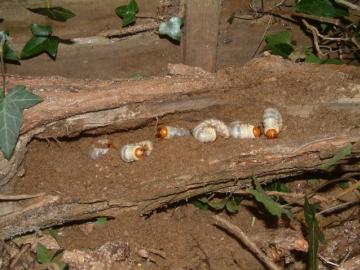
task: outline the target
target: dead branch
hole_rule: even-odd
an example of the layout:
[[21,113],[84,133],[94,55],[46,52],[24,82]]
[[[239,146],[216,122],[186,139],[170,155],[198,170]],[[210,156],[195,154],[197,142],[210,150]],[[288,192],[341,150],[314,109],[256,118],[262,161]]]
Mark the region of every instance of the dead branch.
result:
[[46,193],[37,193],[39,194],[27,195],[0,195],[0,201],[15,201],[29,199],[43,196]]
[[265,264],[268,269],[275,270],[280,270],[280,268],[275,264],[259,249],[255,243],[251,241],[243,231],[238,227],[234,225],[225,219],[217,215],[216,214],[213,218],[216,220],[216,224],[215,222],[214,225],[224,229],[228,232],[235,236],[238,239],[263,263]]
[[159,22],[152,22],[150,23],[137,25],[119,29],[112,29],[103,31],[97,34],[99,36],[110,38],[115,37],[122,37],[137,34],[143,32],[150,31],[154,30],[158,28],[160,24]]

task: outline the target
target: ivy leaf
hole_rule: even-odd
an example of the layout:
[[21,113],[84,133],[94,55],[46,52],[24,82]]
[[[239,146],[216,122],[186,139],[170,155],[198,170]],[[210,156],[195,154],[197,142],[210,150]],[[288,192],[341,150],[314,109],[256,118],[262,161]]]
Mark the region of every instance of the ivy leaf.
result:
[[4,154],[5,158],[9,160],[11,157],[14,149],[16,145],[19,134],[20,129],[23,121],[23,110],[30,107],[42,102],[42,98],[39,97],[26,90],[25,86],[17,85],[11,89],[9,93],[4,97],[0,97],[0,148]]
[[206,197],[201,197],[203,198],[196,199],[193,203],[193,205],[201,210],[206,211],[204,210],[209,210],[209,208],[208,201]]
[[136,15],[138,12],[139,11],[137,3],[135,0],[131,0],[128,5],[123,5],[116,8],[115,11],[116,14],[123,19],[122,24],[123,27],[127,26],[132,23],[135,22],[136,18]]
[[160,23],[159,29],[159,33],[162,35],[166,35],[175,40],[180,41],[181,37],[181,26],[183,25],[184,21],[182,18],[175,16],[173,17],[172,17],[166,22],[164,22]]
[[53,252],[51,252],[48,248],[43,245],[39,243],[38,242],[36,249],[36,256],[37,260],[40,264],[49,263],[52,261],[53,256]]
[[72,18],[76,15],[71,11],[62,7],[52,7],[50,8],[28,8],[28,10],[34,13],[46,16],[51,19],[53,20],[60,21],[64,22],[71,18]]
[[50,228],[52,229],[49,229],[49,235],[53,238],[54,238],[58,245],[60,246],[59,238],[59,234],[58,230],[54,229]]
[[268,50],[274,55],[278,55],[283,57],[286,58],[294,51],[294,47],[291,43],[290,33],[287,31],[283,31],[278,33],[272,34],[266,36],[265,40],[267,44],[264,48],[264,50]]
[[269,212],[271,214],[280,218],[282,214],[288,215],[287,216],[291,219],[292,219],[292,215],[290,211],[286,209],[285,209],[278,203],[265,193],[263,189],[255,177],[254,176],[253,180],[255,187],[255,189],[251,189],[250,192],[255,198],[258,202],[262,203]]
[[304,216],[308,231],[307,238],[309,244],[308,259],[308,269],[311,270],[317,270],[318,268],[317,257],[319,242],[325,243],[325,239],[323,234],[321,230],[315,217],[316,211],[316,206],[312,205],[308,202],[307,198],[305,198],[304,211]]
[[5,43],[3,48],[4,52],[4,58],[9,61],[13,61],[14,62],[19,63],[19,58],[14,50],[6,43]]
[[228,201],[228,198],[223,198],[225,199],[218,200],[214,200],[208,201],[208,205],[215,210],[220,210],[224,209]]
[[307,55],[306,54],[305,61],[307,63],[324,64],[344,64],[341,60],[337,59],[327,59],[323,60],[316,56],[315,54],[311,53]]
[[301,0],[295,6],[296,13],[297,12],[318,16],[329,17],[333,18],[336,17],[344,17],[349,15],[348,10],[346,7],[341,6],[337,4],[332,0]]
[[227,211],[232,214],[233,214],[237,213],[239,209],[239,205],[241,201],[241,197],[239,200],[239,197],[234,197],[234,196],[232,197],[227,201],[225,206]]
[[21,54],[21,58],[29,58],[36,55],[46,52],[48,55],[54,59],[56,58],[59,41],[59,37],[51,36],[52,32],[52,28],[48,25],[44,25],[32,24],[31,29],[34,36],[27,42],[22,50]]
[[324,170],[328,170],[332,167],[338,164],[339,161],[347,156],[351,154],[352,149],[352,145],[350,144],[345,147],[341,149],[338,153],[329,160],[319,166],[319,169]]

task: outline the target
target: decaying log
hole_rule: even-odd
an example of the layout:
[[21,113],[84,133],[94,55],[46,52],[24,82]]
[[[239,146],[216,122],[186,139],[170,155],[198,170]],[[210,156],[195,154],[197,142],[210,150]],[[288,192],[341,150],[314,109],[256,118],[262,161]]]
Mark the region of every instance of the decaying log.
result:
[[[107,132],[139,128],[146,125],[155,118],[171,114],[193,111],[202,111],[217,106],[226,106],[235,102],[242,104],[250,104],[254,100],[265,105],[280,106],[289,115],[311,120],[311,115],[320,108],[324,108],[335,116],[338,109],[359,115],[360,95],[360,72],[357,68],[334,66],[298,65],[273,56],[254,60],[242,68],[228,68],[213,75],[206,73],[189,76],[179,76],[156,78],[145,80],[95,81],[58,78],[10,78],[10,85],[23,84],[44,98],[44,102],[26,111],[20,138],[13,156],[10,161],[0,158],[0,186],[4,186],[15,174],[25,155],[28,142],[33,138],[74,137],[83,134],[101,134]],[[264,143],[246,151],[223,153],[219,158],[206,161],[211,165],[207,171],[194,170],[191,174],[182,172],[146,179],[121,194],[121,201],[116,198],[94,202],[80,202],[63,198],[47,197],[35,205],[25,207],[19,211],[0,217],[0,233],[6,238],[40,228],[45,228],[75,220],[87,219],[106,213],[114,216],[118,210],[138,209],[142,214],[150,213],[160,207],[207,192],[231,190],[248,186],[251,178],[255,174],[260,183],[291,176],[298,176],[308,172],[317,171],[320,164],[334,156],[339,150],[350,143],[353,144],[353,152],[343,163],[344,171],[352,169],[348,160],[354,164],[360,160],[360,137],[359,122],[332,134],[321,133],[295,140],[289,139],[269,144]],[[305,104],[298,104],[296,93],[298,87],[307,88],[322,94],[321,99],[314,99],[310,94]],[[272,91],[288,91],[294,98],[286,100],[280,95],[266,94],[258,95],[258,85],[266,86],[272,84]],[[291,72],[298,75],[303,79],[296,82],[296,87],[290,89],[281,89],[281,81],[289,76]],[[315,73],[320,78],[332,80],[326,88],[306,79]],[[234,100],[233,93],[241,94],[242,99]]]

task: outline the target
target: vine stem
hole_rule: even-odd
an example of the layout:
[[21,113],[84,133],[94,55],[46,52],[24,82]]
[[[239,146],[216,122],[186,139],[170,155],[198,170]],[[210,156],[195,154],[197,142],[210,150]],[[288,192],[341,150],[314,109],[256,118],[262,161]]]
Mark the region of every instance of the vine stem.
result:
[[5,71],[4,56],[4,44],[0,44],[1,48],[0,49],[0,57],[1,65],[2,81],[2,91],[0,93],[0,97],[5,97],[6,93],[6,87],[5,89],[6,79]]

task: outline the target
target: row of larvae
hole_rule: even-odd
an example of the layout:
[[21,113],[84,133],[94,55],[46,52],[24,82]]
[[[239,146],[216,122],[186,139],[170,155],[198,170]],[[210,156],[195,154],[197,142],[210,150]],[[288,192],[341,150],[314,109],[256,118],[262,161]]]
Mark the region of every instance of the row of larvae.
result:
[[[208,119],[201,122],[193,129],[192,134],[197,141],[204,142],[212,142],[216,140],[217,136],[221,136],[227,138],[232,137],[238,139],[249,139],[256,138],[261,136],[261,127],[248,124],[244,124],[239,121],[232,122],[228,127],[223,121],[215,119]],[[121,158],[126,162],[131,162],[139,160],[151,154],[153,147],[153,143],[148,140],[126,145],[120,149]],[[272,139],[277,137],[282,127],[282,118],[280,112],[275,108],[267,108],[263,114],[263,123],[264,133],[267,138]],[[157,137],[164,139],[170,139],[176,137],[191,136],[190,130],[184,128],[168,126],[160,126],[157,131]],[[89,154],[89,158],[94,159],[106,154],[110,148],[116,148],[109,140],[103,139],[90,147]]]

